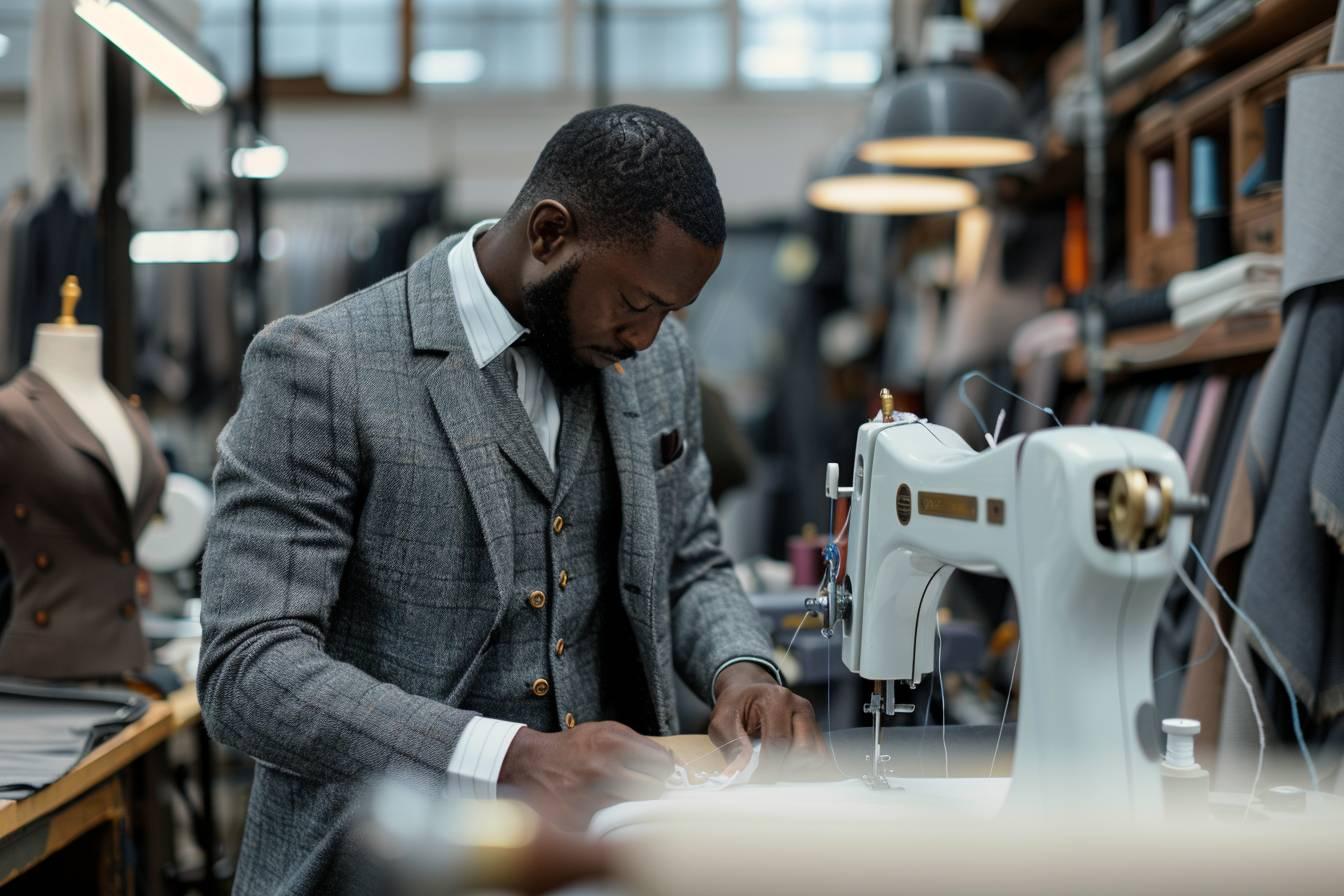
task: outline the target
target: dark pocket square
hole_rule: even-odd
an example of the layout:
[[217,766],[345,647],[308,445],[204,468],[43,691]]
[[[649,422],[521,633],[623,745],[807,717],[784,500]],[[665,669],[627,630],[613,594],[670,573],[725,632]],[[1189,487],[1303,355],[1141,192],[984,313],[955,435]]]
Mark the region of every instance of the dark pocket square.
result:
[[658,435],[658,448],[656,454],[656,468],[664,467],[681,457],[685,450],[685,446],[677,429],[673,429]]

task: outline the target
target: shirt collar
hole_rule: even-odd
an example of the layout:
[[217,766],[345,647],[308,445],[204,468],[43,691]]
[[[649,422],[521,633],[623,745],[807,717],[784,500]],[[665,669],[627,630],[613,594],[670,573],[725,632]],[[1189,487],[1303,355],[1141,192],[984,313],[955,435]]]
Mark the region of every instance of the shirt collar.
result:
[[478,368],[484,368],[528,332],[511,314],[490,288],[483,275],[473,248],[475,239],[480,233],[497,223],[498,219],[489,219],[477,222],[449,252],[449,269],[451,284],[465,332]]

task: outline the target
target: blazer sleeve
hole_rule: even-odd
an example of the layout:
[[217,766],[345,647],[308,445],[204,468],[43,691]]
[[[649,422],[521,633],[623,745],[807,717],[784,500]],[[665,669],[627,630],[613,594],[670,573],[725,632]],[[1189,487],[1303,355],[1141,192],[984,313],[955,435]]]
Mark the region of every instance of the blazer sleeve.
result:
[[779,674],[771,658],[772,650],[764,623],[740,586],[731,560],[722,548],[717,514],[710,496],[711,469],[705,456],[699,387],[692,353],[681,328],[673,326],[682,367],[687,456],[679,498],[682,503],[682,515],[669,575],[674,666],[686,682],[699,697],[712,705],[715,674],[727,663],[737,660],[757,660]]
[[244,359],[242,404],[221,435],[214,481],[216,501],[202,570],[203,633],[198,683],[204,719],[211,736],[285,772],[320,781],[353,779],[394,771],[433,785],[442,782],[459,735],[475,714],[407,693],[325,653],[324,642],[353,540],[360,495],[360,451],[356,421],[356,388],[349,355],[332,336],[302,318],[286,318],[271,325],[255,338]]

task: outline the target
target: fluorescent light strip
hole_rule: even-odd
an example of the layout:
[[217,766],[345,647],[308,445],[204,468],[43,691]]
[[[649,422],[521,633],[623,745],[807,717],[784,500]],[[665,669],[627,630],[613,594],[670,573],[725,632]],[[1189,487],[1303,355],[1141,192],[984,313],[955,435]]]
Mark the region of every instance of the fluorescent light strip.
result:
[[7,35],[0,33],[0,58],[3,58],[7,54],[11,44],[11,40]]
[[75,11],[83,20],[124,52],[178,97],[185,104],[199,113],[220,107],[226,97],[225,84],[200,63],[151,24],[118,0],[76,0]]
[[229,263],[237,257],[239,242],[238,234],[232,230],[176,230],[172,231],[144,231],[133,235],[130,244],[130,257],[133,262],[141,264],[197,263]]

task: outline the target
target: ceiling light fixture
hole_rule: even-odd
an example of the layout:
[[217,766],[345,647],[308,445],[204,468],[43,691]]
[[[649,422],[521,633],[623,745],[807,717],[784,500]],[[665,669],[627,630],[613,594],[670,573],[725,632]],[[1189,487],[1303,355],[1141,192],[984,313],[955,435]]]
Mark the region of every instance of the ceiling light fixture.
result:
[[227,89],[207,53],[192,41],[176,41],[167,34],[179,30],[164,13],[147,0],[73,0],[76,14],[172,92],[187,106],[197,112],[213,111],[226,101]]
[[238,233],[232,230],[168,230],[164,231],[145,231],[135,234],[130,241],[130,256],[132,261],[139,264],[201,263],[229,263],[237,257],[239,242]]

